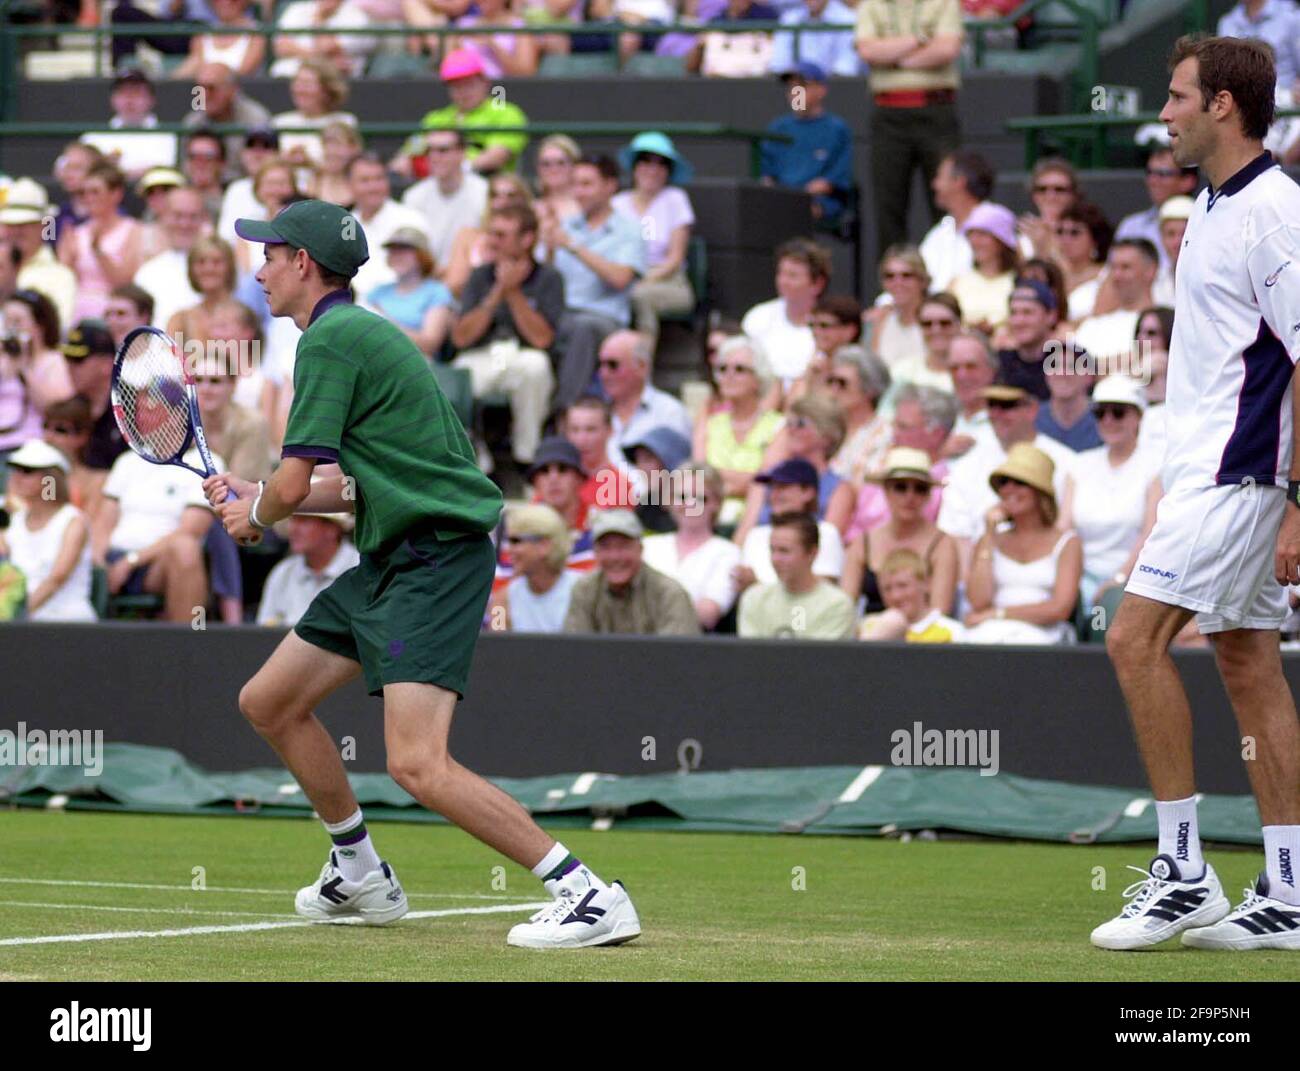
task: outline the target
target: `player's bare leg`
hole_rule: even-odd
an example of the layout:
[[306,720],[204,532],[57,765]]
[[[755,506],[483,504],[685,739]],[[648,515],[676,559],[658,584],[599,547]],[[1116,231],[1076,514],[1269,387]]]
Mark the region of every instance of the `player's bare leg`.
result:
[[394,781],[430,810],[440,813],[462,829],[541,878],[556,902],[510,932],[509,944],[540,948],[577,947],[622,943],[640,934],[639,919],[621,883],[606,884],[541,829],[517,800],[453,759],[448,752],[448,739],[457,698],[454,692],[429,683],[400,683],[384,686],[385,735],[389,772]]
[[257,674],[240,692],[240,711],[276,751],[311,802],[335,845],[316,882],[298,891],[294,909],[305,917],[321,920],[353,916],[378,926],[396,921],[408,912],[407,900],[391,869],[376,855],[336,745],[313,711],[320,701],[360,673],[359,663],[308,643],[291,631]]
[[1158,853],[1147,870],[1132,867],[1145,877],[1123,891],[1127,902],[1118,916],[1093,929],[1092,944],[1111,950],[1137,950],[1153,947],[1194,927],[1212,925],[1228,914],[1230,907],[1215,872],[1202,858],[1196,819],[1191,714],[1186,692],[1169,652],[1173,639],[1194,615],[1191,611],[1137,595],[1127,592],[1107,633],[1107,648],[1121,685],[1154,797],[1160,833]]
[[1194,777],[1191,712],[1186,693],[1169,651],[1173,638],[1194,615],[1191,611],[1126,592],[1106,636],[1107,651],[1119,679],[1155,800],[1179,800],[1194,795]]
[[242,689],[239,702],[244,717],[276,751],[324,822],[340,822],[358,809],[357,801],[348,781],[337,746],[313,712],[320,701],[359,674],[359,663],[310,644],[291,631],[255,676]]
[[1242,629],[1212,635],[1217,663],[1243,738],[1243,748],[1253,741],[1253,756],[1245,763],[1263,825],[1300,825],[1300,727],[1295,702],[1282,670],[1278,632]]

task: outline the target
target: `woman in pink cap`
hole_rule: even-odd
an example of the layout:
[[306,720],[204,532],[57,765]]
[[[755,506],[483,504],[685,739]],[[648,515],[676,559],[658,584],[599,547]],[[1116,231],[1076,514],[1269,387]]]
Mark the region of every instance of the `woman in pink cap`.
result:
[[1020,261],[1014,212],[1004,206],[986,201],[975,208],[960,227],[971,246],[974,264],[973,269],[956,277],[948,288],[962,308],[967,326],[990,334],[1008,318],[1009,302]]

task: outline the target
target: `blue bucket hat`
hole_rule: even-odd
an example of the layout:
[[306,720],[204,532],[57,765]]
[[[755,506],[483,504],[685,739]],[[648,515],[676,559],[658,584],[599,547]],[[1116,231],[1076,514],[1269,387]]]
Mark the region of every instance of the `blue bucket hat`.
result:
[[694,175],[694,166],[678,153],[671,139],[664,134],[656,131],[638,133],[629,145],[623,148],[619,154],[619,164],[627,173],[631,173],[637,156],[644,153],[653,154],[671,160],[673,165],[669,180],[672,184],[681,185],[689,183]]

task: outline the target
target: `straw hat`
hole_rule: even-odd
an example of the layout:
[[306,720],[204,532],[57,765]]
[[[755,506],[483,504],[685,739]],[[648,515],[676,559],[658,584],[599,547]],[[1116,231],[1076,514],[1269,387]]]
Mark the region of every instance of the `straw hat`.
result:
[[989,476],[990,485],[996,491],[996,482],[999,478],[1006,477],[1028,485],[1051,499],[1052,503],[1056,503],[1053,481],[1054,463],[1046,453],[1027,443],[1018,443],[1012,447],[1004,461]]
[[930,457],[923,451],[915,448],[895,447],[887,451],[881,470],[866,477],[867,482],[880,484],[896,479],[913,479],[932,485],[943,483],[932,476]]

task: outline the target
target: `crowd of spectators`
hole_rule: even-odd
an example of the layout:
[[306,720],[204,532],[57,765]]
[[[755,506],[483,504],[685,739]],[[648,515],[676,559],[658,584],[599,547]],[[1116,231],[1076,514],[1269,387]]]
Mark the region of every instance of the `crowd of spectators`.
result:
[[[558,134],[537,145],[534,176],[522,175],[525,115],[489,103],[491,81],[528,73],[570,39],[512,33],[521,25],[614,16],[634,25],[678,20],[674,3],[536,4],[298,0],[283,12],[281,26],[327,26],[337,33],[272,41],[273,73],[289,79],[294,110],[273,116],[239,84],[264,61],[262,39],[233,33],[266,15],[244,0],[196,1],[162,17],[120,0],[114,22],[210,21],[212,32],[164,41],[207,104],[182,137],[154,133],[154,85],[135,67],[114,78],[109,129],[68,144],[50,165],[55,184],[12,178],[0,214],[0,466],[9,508],[0,550],[26,577],[26,615],[39,620],[89,620],[94,575],[111,598],[153,595],[152,612],[182,623],[207,605],[225,622],[293,623],[317,591],[357,561],[347,516],[293,518],[256,551],[237,548],[214,522],[192,473],[148,464],[125,449],[108,404],[113,352],[132,327],[153,323],[203,352],[194,365],[199,404],[218,465],[254,481],[272,471],[292,397],[296,326],[271,316],[254,277],[262,252],[234,236],[234,218],[271,216],[300,197],[320,197],[352,208],[372,255],[353,283],[354,300],[397,323],[434,366],[465,374],[474,399],[509,404],[508,456],[479,452],[512,499],[497,534],[498,572],[484,628],[984,643],[1071,643],[1094,607],[1110,605],[1127,578],[1160,499],[1163,391],[1182,238],[1200,179],[1157,144],[1146,162],[1147,210],[1113,221],[1065,159],[1042,159],[1029,176],[1030,211],[1021,216],[993,200],[994,169],[970,148],[909,145],[905,122],[948,115],[951,93],[884,78],[878,143],[923,168],[933,197],[933,227],[883,244],[875,293],[848,293],[814,236],[775,249],[771,296],[709,334],[707,400],[689,407],[652,380],[661,318],[691,311],[696,299],[685,267],[694,225],[690,160],[664,133],[643,131],[613,160]],[[858,34],[826,31],[805,37],[796,61],[784,34],[769,40],[766,59],[785,78],[792,110],[771,125],[794,140],[764,143],[763,178],[809,192],[817,219],[834,221],[854,191],[848,126],[827,110],[828,72],[947,72],[960,23],[909,42],[878,27],[880,0],[707,4],[689,7],[703,20],[858,23]],[[388,160],[365,147],[347,88],[379,46],[372,25],[494,25],[494,33],[393,39],[437,64],[449,100]],[[683,43],[678,35],[626,34],[610,48],[677,52],[715,74],[755,61],[707,33]],[[243,598],[253,555],[266,567],[260,607]],[[205,121],[242,123],[244,135],[216,136]],[[885,190],[878,209],[894,220],[902,194]],[[125,61],[135,39],[114,43]]]

